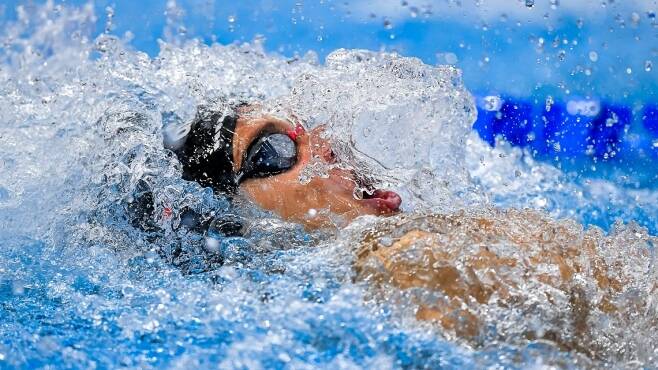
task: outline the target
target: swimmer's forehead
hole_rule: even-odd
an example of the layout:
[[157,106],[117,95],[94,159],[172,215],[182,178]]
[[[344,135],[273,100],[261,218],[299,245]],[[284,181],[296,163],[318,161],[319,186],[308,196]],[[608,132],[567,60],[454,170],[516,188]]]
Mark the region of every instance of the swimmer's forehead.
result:
[[252,115],[243,115],[239,114],[236,128],[245,126],[250,127],[270,126],[284,128],[282,129],[289,130],[291,127],[294,128],[294,124],[290,120],[272,115],[268,114]]
[[280,121],[287,122],[292,125],[293,123],[291,119],[285,115],[278,114],[271,111],[267,109],[262,105],[258,103],[253,103],[238,107],[236,110],[237,116],[248,124],[253,124],[254,122],[249,121],[256,121],[260,119],[269,119],[275,121]]

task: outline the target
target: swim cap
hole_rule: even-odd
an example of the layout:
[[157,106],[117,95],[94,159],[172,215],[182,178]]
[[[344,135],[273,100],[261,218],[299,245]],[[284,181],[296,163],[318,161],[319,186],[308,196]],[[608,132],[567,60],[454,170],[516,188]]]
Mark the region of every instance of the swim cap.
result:
[[236,192],[238,186],[233,169],[233,137],[237,120],[237,115],[234,111],[229,114],[221,112],[214,112],[209,115],[200,110],[183,145],[176,153],[183,166],[183,179],[190,181],[195,181],[202,185],[211,187],[215,190],[230,193]]

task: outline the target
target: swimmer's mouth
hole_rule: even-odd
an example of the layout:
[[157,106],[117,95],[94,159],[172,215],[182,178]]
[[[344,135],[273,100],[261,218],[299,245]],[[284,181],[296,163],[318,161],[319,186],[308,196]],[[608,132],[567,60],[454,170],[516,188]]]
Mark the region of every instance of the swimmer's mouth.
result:
[[365,189],[361,193],[361,201],[377,211],[378,213],[383,215],[396,213],[400,211],[400,206],[402,202],[401,196],[392,191],[376,189],[372,181],[366,178],[361,176],[353,170],[351,174],[353,180],[361,189]]
[[402,200],[400,196],[396,193],[392,191],[378,190],[373,191],[371,195],[367,192],[363,192],[363,197],[362,201],[376,209],[382,214],[388,214],[395,213],[400,211],[400,207]]

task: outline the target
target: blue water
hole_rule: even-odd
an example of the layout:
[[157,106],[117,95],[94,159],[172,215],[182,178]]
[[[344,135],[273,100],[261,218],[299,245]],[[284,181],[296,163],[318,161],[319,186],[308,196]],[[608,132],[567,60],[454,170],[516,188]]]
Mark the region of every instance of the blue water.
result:
[[[270,98],[292,85],[290,74],[308,70],[321,74],[321,67],[286,62],[314,51],[320,61],[339,47],[401,52],[430,64],[453,64],[462,69],[464,85],[474,94],[478,116],[472,127],[485,144],[465,154],[473,187],[485,192],[495,206],[541,209],[555,217],[571,217],[585,226],[596,225],[609,232],[617,222],[634,222],[658,234],[658,129],[655,92],[658,88],[655,2],[593,1],[582,6],[535,1],[533,7],[512,0],[496,9],[454,2],[372,1],[262,1],[254,3],[97,1],[85,12],[82,1],[54,2],[55,6],[9,0],[0,5],[1,49],[0,174],[0,368],[117,368],[475,368],[586,367],[586,359],[541,343],[490,343],[477,349],[442,336],[424,326],[402,322],[391,307],[364,300],[364,286],[351,283],[347,239],[309,233],[256,210],[246,212],[263,221],[248,239],[225,240],[227,264],[214,267],[199,250],[199,236],[172,233],[159,240],[128,226],[121,203],[135,185],[131,173],[153,171],[160,199],[180,208],[189,205],[225,211],[228,203],[178,179],[174,163],[162,153],[158,130],[171,118],[190,114],[199,88],[206,94],[217,86],[196,87],[180,76],[187,72],[222,71],[212,61],[233,51],[206,45],[261,41],[267,53],[256,77],[272,77],[272,82],[226,86]],[[178,243],[189,246],[185,260],[175,261],[157,250]],[[209,57],[207,69],[183,58],[193,51]],[[126,111],[138,111],[149,120],[112,120]],[[578,111],[573,104],[595,105],[596,113]],[[501,104],[486,103],[494,96]],[[104,31],[121,39],[105,38]]]

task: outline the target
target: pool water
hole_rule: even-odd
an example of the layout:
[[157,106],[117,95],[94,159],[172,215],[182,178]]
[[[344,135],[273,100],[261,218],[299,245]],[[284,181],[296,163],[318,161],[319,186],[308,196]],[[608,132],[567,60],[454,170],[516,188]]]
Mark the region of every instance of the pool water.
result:
[[[234,101],[259,102],[263,110],[285,118],[295,117],[311,128],[324,124],[343,165],[357,167],[403,195],[406,212],[444,212],[491,207],[533,208],[556,218],[572,218],[585,227],[601,227],[605,232],[634,235],[652,245],[645,232],[658,233],[658,191],[655,186],[655,107],[622,99],[549,93],[532,98],[491,93],[488,83],[473,87],[467,71],[389,52],[343,49],[301,53],[295,58],[271,51],[260,37],[230,46],[177,31],[154,50],[133,45],[134,34],[98,31],[99,16],[94,6],[48,4],[19,8],[14,19],[3,21],[0,78],[0,368],[163,368],[441,368],[656,367],[655,331],[627,333],[621,341],[646,343],[630,352],[627,362],[598,362],[542,341],[502,340],[475,346],[404,316],[392,303],[368,300],[367,287],[353,280],[353,236],[372,226],[373,218],[361,218],[340,232],[309,232],[245,202],[232,202],[181,178],[180,163],[163,146],[163,138],[190,123],[199,104],[214,104],[219,110]],[[218,249],[209,254],[204,236],[183,231],[176,216],[184,209],[241,215],[251,221],[248,235],[219,240]],[[127,206],[144,186],[153,192],[159,233],[132,227]],[[169,30],[180,30],[171,5],[162,21]],[[300,181],[325,174],[328,168],[315,165]],[[657,318],[654,305],[642,318]],[[614,246],[622,250],[630,247],[621,241]],[[650,102],[650,93],[635,98]],[[649,76],[640,85],[652,86]]]

